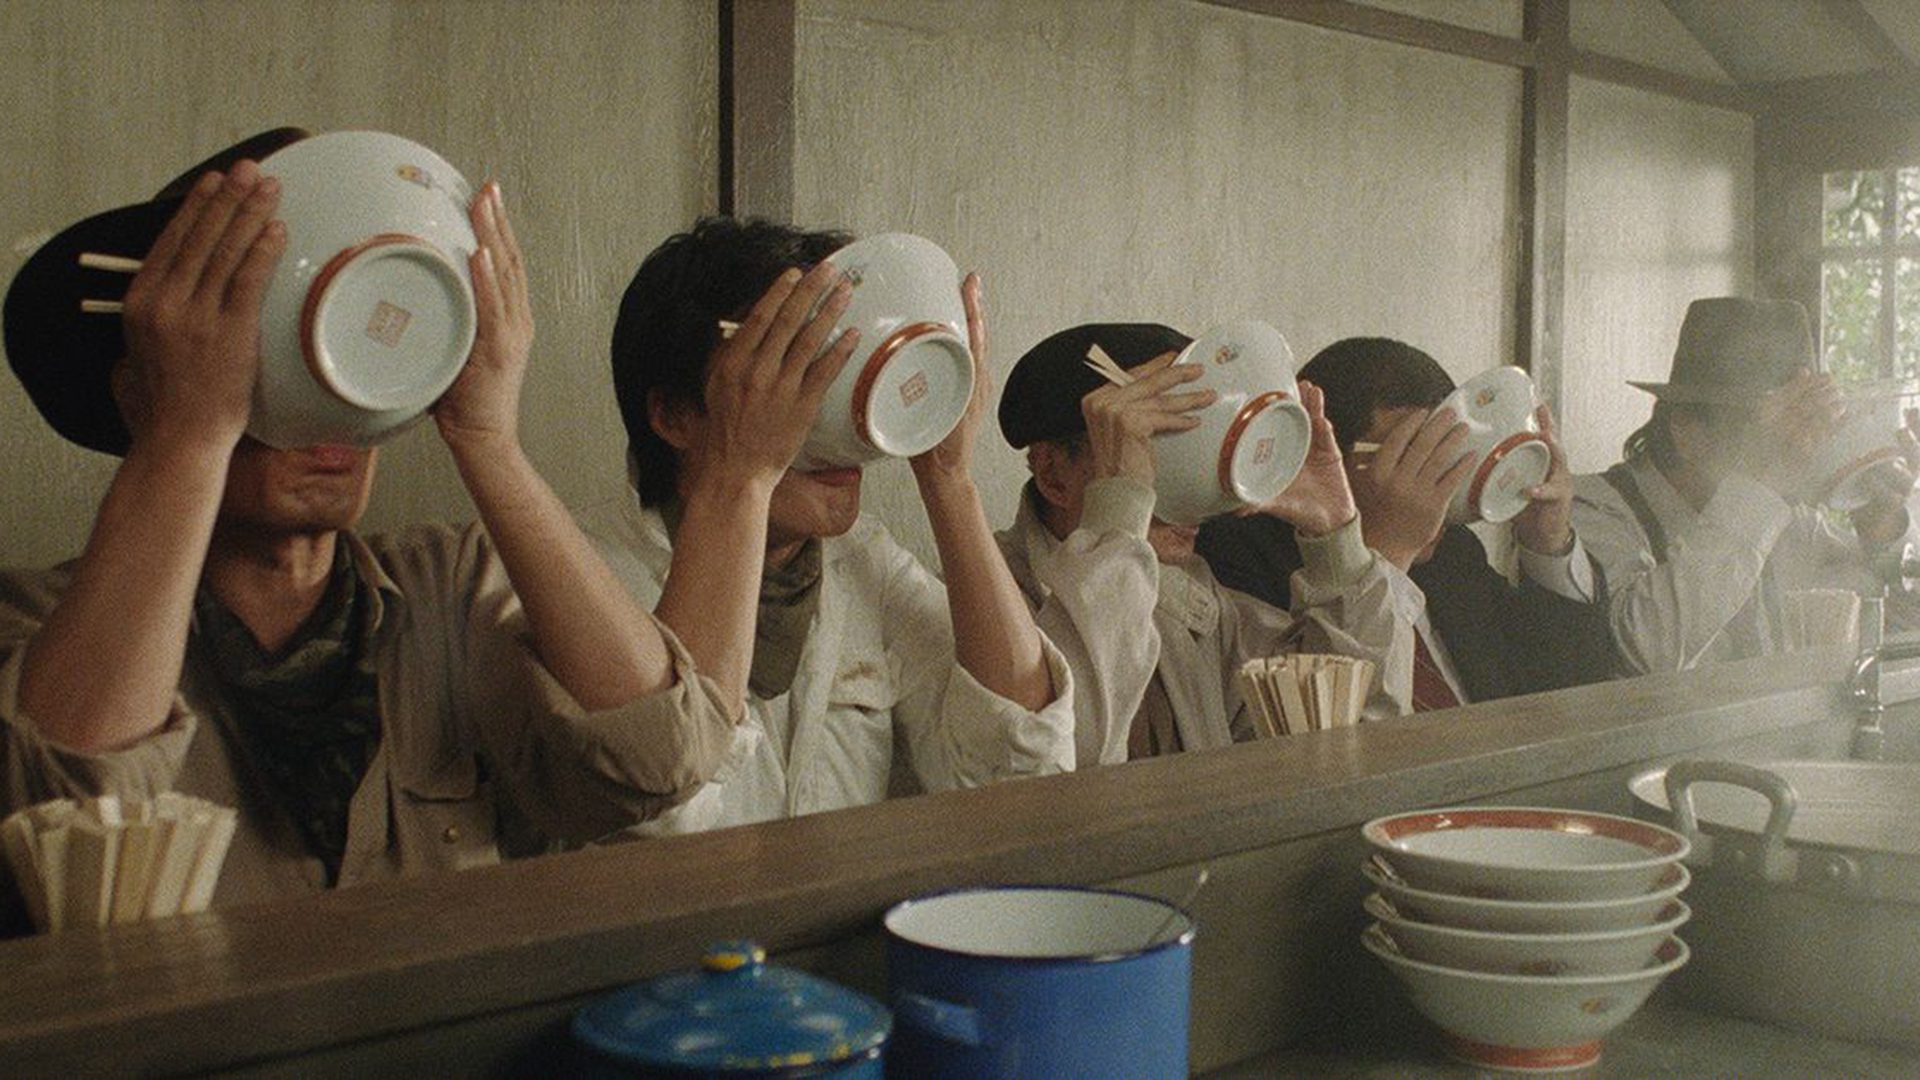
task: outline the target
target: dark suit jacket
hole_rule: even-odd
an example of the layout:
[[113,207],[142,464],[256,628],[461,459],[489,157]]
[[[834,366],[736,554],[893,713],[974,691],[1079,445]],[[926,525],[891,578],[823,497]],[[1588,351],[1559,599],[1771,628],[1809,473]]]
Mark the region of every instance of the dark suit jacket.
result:
[[[1593,604],[1575,602],[1529,582],[1515,587],[1489,565],[1484,546],[1470,529],[1447,525],[1431,561],[1413,567],[1409,575],[1426,595],[1428,618],[1447,653],[1470,701],[1477,702],[1599,681],[1613,676],[1617,669],[1604,594]],[[1288,605],[1290,576],[1302,564],[1291,526],[1270,516],[1216,518],[1203,525],[1197,547],[1220,582],[1284,608]],[[1596,590],[1605,588],[1595,573]]]

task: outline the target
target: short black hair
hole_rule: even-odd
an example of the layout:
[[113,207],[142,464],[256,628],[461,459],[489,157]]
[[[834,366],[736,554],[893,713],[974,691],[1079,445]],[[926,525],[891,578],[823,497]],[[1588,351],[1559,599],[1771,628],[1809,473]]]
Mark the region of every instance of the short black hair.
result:
[[612,335],[611,362],[615,391],[635,465],[636,485],[642,505],[658,506],[675,495],[679,466],[674,449],[651,428],[648,399],[657,392],[670,402],[703,408],[707,365],[720,340],[719,321],[738,320],[784,271],[794,267],[809,268],[853,239],[839,231],[809,231],[765,220],[710,216],[699,219],[691,230],[670,237],[645,258],[625,291]]
[[1379,337],[1357,337],[1340,340],[1319,351],[1298,373],[1301,379],[1313,382],[1325,393],[1325,413],[1343,452],[1350,451],[1354,442],[1364,437],[1377,410],[1385,408],[1434,408],[1453,392],[1456,384],[1439,363],[1423,351],[1401,341]]

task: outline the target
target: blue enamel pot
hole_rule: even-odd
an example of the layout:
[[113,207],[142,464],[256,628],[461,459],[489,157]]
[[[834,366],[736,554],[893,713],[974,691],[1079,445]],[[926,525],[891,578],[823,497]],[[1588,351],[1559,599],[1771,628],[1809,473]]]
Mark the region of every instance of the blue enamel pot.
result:
[[1042,887],[1000,887],[942,893],[901,903],[886,914],[889,998],[896,1022],[886,1059],[887,1075],[905,1077],[1184,1077],[1188,1070],[1188,1031],[1193,923],[1187,914],[1159,899],[1106,890]]
[[710,946],[699,969],[665,975],[604,996],[577,1012],[570,1028],[579,1053],[572,1073],[584,1077],[690,1077],[879,1080],[891,1019],[879,1002],[806,973],[765,963],[765,951],[750,941],[729,941]]

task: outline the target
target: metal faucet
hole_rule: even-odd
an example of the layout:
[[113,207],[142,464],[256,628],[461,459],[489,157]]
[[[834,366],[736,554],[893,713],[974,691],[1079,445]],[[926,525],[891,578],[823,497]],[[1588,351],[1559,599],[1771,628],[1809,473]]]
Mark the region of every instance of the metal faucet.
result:
[[1856,760],[1881,761],[1885,755],[1885,734],[1882,722],[1885,709],[1881,692],[1881,668],[1884,663],[1920,659],[1920,638],[1891,642],[1885,640],[1885,597],[1891,589],[1911,590],[1920,574],[1920,559],[1910,545],[1878,562],[1874,569],[1881,583],[1880,595],[1863,595],[1860,603],[1859,646],[1849,684],[1850,698],[1858,712],[1850,752]]

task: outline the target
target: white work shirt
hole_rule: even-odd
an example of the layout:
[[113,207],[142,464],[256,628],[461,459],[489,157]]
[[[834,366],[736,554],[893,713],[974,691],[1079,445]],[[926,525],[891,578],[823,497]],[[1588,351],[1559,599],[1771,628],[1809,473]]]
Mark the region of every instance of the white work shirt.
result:
[[[1623,661],[1635,673],[1685,670],[1703,663],[1745,658],[1779,651],[1786,645],[1778,614],[1779,596],[1787,589],[1817,588],[1876,589],[1868,564],[1871,554],[1851,530],[1838,528],[1807,507],[1793,507],[1760,482],[1736,473],[1723,480],[1705,506],[1696,512],[1645,455],[1629,461],[1630,472],[1667,541],[1667,561],[1656,564],[1650,541],[1627,502],[1601,474],[1575,477],[1575,523],[1605,576],[1613,632]],[[1916,601],[1897,597],[1887,605],[1890,628],[1915,625]],[[1909,528],[1901,543],[1917,539],[1909,506]]]
[[1155,498],[1151,487],[1130,478],[1108,478],[1087,486],[1079,527],[1061,541],[1040,521],[1031,482],[1023,493],[1015,523],[997,538],[1042,630],[1057,644],[1075,675],[1076,757],[1084,765],[1126,762],[1130,733],[1151,681],[1157,676],[1166,694],[1182,749],[1202,749],[1254,738],[1258,729],[1239,691],[1236,674],[1246,660],[1296,652],[1332,653],[1370,660],[1376,665],[1369,712],[1390,715],[1405,712],[1411,699],[1412,625],[1396,612],[1384,561],[1363,546],[1357,520],[1321,539],[1300,541],[1305,566],[1293,578],[1294,615],[1220,584],[1198,557],[1173,566],[1159,562],[1146,537]]
[[[956,661],[945,587],[878,524],[863,518],[844,536],[823,538],[819,603],[789,692],[767,701],[750,695],[729,759],[706,787],[637,832],[690,832],[871,803],[895,794],[969,787],[1003,779],[1068,771],[1075,766],[1071,675],[1058,649],[1042,638],[1056,697],[1034,713],[984,688]],[[659,511],[642,507],[632,493],[580,513],[581,526],[637,601],[649,611],[657,607],[670,568],[672,543]]]

